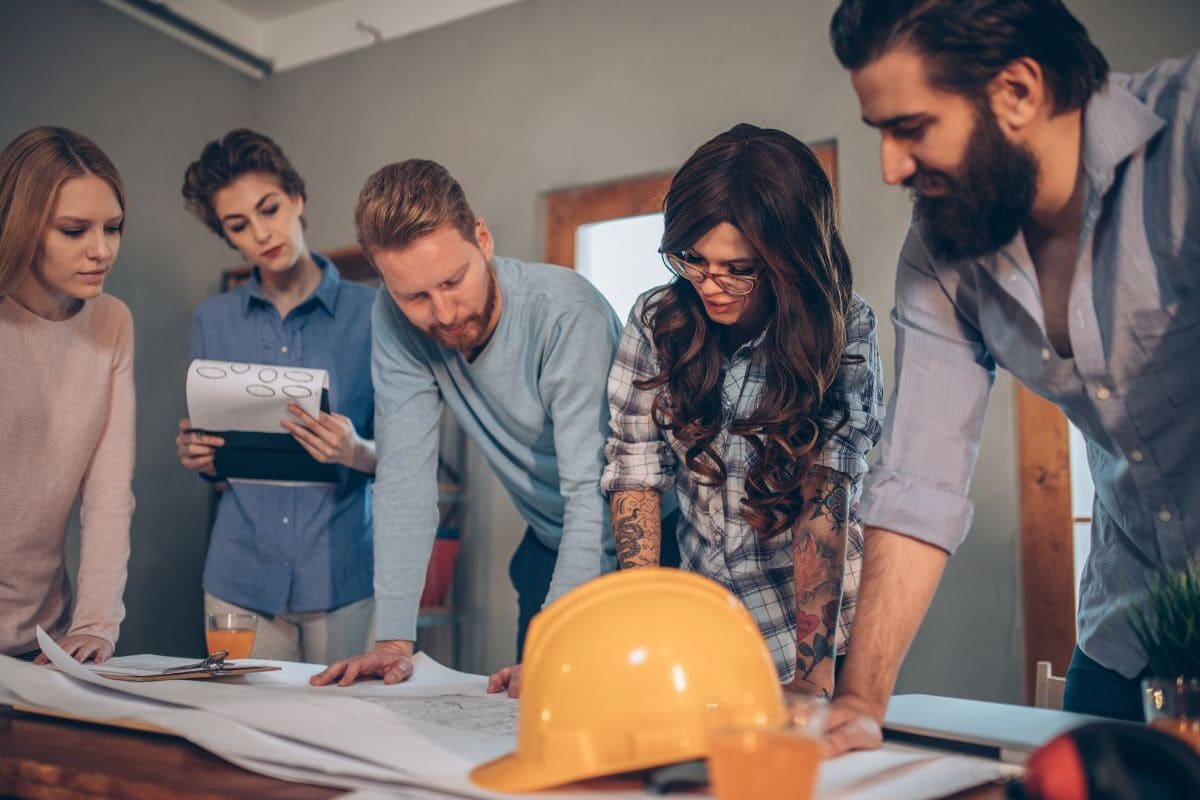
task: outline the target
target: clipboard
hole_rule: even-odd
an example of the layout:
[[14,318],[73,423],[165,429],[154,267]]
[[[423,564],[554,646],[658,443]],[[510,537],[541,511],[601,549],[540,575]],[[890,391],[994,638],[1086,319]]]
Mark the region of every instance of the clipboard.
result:
[[253,665],[239,666],[231,663],[225,670],[217,671],[199,669],[186,672],[177,672],[155,675],[133,675],[96,671],[100,676],[115,680],[137,682],[176,680],[216,679],[261,672],[282,670],[281,666],[265,665]]
[[88,671],[105,678],[122,681],[143,682],[171,680],[217,679],[261,672],[282,670],[280,666],[265,664],[248,664],[240,665],[235,662],[225,662],[228,652],[221,650],[198,662],[188,659],[148,655],[116,657],[101,664],[84,665]]
[[[218,479],[295,483],[338,483],[337,465],[317,462],[289,432],[269,433],[254,431],[232,431],[203,431],[224,438],[225,444],[215,449],[213,465]],[[328,391],[323,389],[321,394],[320,411],[330,413]]]
[[291,417],[288,407],[294,403],[312,417],[331,412],[328,371],[312,367],[256,364],[196,359],[189,365],[186,384],[188,413],[194,431],[223,437],[225,444],[215,450],[213,466],[219,480],[263,482],[284,485],[337,484],[340,472],[336,465],[319,463],[292,435],[281,427],[280,422]]

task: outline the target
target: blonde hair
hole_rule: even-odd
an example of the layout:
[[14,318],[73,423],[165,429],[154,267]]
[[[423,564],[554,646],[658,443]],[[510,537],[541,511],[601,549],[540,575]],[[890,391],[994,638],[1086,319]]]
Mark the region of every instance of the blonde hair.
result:
[[0,154],[0,297],[10,294],[34,266],[42,234],[61,184],[70,179],[93,174],[112,187],[122,211],[126,208],[122,182],[116,168],[106,154],[91,140],[73,131],[61,127],[41,126],[25,132],[8,144]]
[[358,243],[370,259],[374,250],[402,248],[448,222],[469,242],[476,243],[476,218],[460,185],[443,166],[432,161],[412,159],[383,167],[368,178],[360,193],[355,210],[356,239]]

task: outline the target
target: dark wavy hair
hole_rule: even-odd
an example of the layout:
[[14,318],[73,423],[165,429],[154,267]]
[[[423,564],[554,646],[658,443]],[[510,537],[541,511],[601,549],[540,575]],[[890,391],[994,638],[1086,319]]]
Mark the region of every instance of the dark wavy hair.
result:
[[225,234],[223,227],[212,206],[212,195],[242,175],[250,173],[260,173],[270,175],[277,179],[282,190],[290,197],[298,196],[307,200],[304,182],[278,144],[267,136],[245,128],[230,131],[222,139],[209,142],[204,148],[199,158],[188,166],[185,173],[182,191],[186,207],[215,233],[232,246]]
[[[829,430],[816,421],[843,359],[846,340],[845,318],[853,296],[850,263],[838,232],[832,187],[814,152],[788,133],[741,123],[701,146],[675,174],[664,202],[663,253],[689,249],[716,225],[725,221],[739,230],[758,252],[766,266],[755,292],[766,292],[768,320],[763,341],[754,356],[766,373],[765,387],[756,408],[746,417],[732,421],[731,433],[746,437],[755,454],[747,472],[743,517],[763,538],[771,537],[792,527],[804,507],[801,482],[833,431],[843,425],[849,409],[842,409],[842,421]],[[659,388],[652,411],[656,423],[686,446],[686,464],[707,486],[723,485],[727,468],[713,444],[722,424],[721,383],[724,358],[715,324],[709,321],[695,286],[678,277],[648,300],[641,321],[650,331],[660,364],[658,375],[634,385],[643,390]]]
[[931,86],[973,98],[979,97],[989,82],[1008,64],[1022,57],[1032,58],[1042,67],[1057,113],[1082,108],[1107,79],[1109,69],[1106,59],[1090,39],[1086,29],[1059,0],[842,0],[831,20],[830,33],[835,54],[846,69],[857,70],[899,46],[911,47],[926,60]]

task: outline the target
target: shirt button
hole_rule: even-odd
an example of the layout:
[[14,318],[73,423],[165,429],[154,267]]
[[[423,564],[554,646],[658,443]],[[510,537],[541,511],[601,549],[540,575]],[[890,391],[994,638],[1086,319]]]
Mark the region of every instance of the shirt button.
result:
[[1042,348],[1041,353],[1041,357],[1044,362],[1048,362],[1051,358],[1052,354],[1049,348]]
[[282,523],[284,524],[288,524],[289,522],[289,518],[285,516],[285,517],[282,518]]
[[1144,461],[1144,454],[1139,450],[1133,450],[1130,454],[1130,458],[1135,462],[1140,463]]
[[1095,395],[1096,399],[1103,401],[1109,399],[1112,393],[1105,387],[1101,387],[1096,390]]
[[282,353],[287,353],[289,348],[285,345],[280,348],[280,349]]
[[1161,522],[1166,523],[1170,522],[1172,520],[1172,516],[1171,512],[1165,509],[1163,509],[1158,513],[1158,517]]

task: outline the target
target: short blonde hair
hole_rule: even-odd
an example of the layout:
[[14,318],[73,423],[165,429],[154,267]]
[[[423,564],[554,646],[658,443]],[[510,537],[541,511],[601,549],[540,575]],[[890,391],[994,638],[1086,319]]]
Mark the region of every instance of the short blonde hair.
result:
[[384,166],[369,177],[361,190],[355,210],[356,239],[369,259],[376,250],[403,248],[444,224],[450,224],[469,242],[475,243],[476,218],[460,185],[443,166],[432,161],[413,159]]
[[121,208],[125,210],[125,200],[121,178],[114,164],[94,142],[78,133],[61,127],[41,126],[25,132],[8,144],[0,154],[0,297],[10,294],[33,268],[42,234],[61,184],[70,179],[90,175],[98,177],[111,187]]

